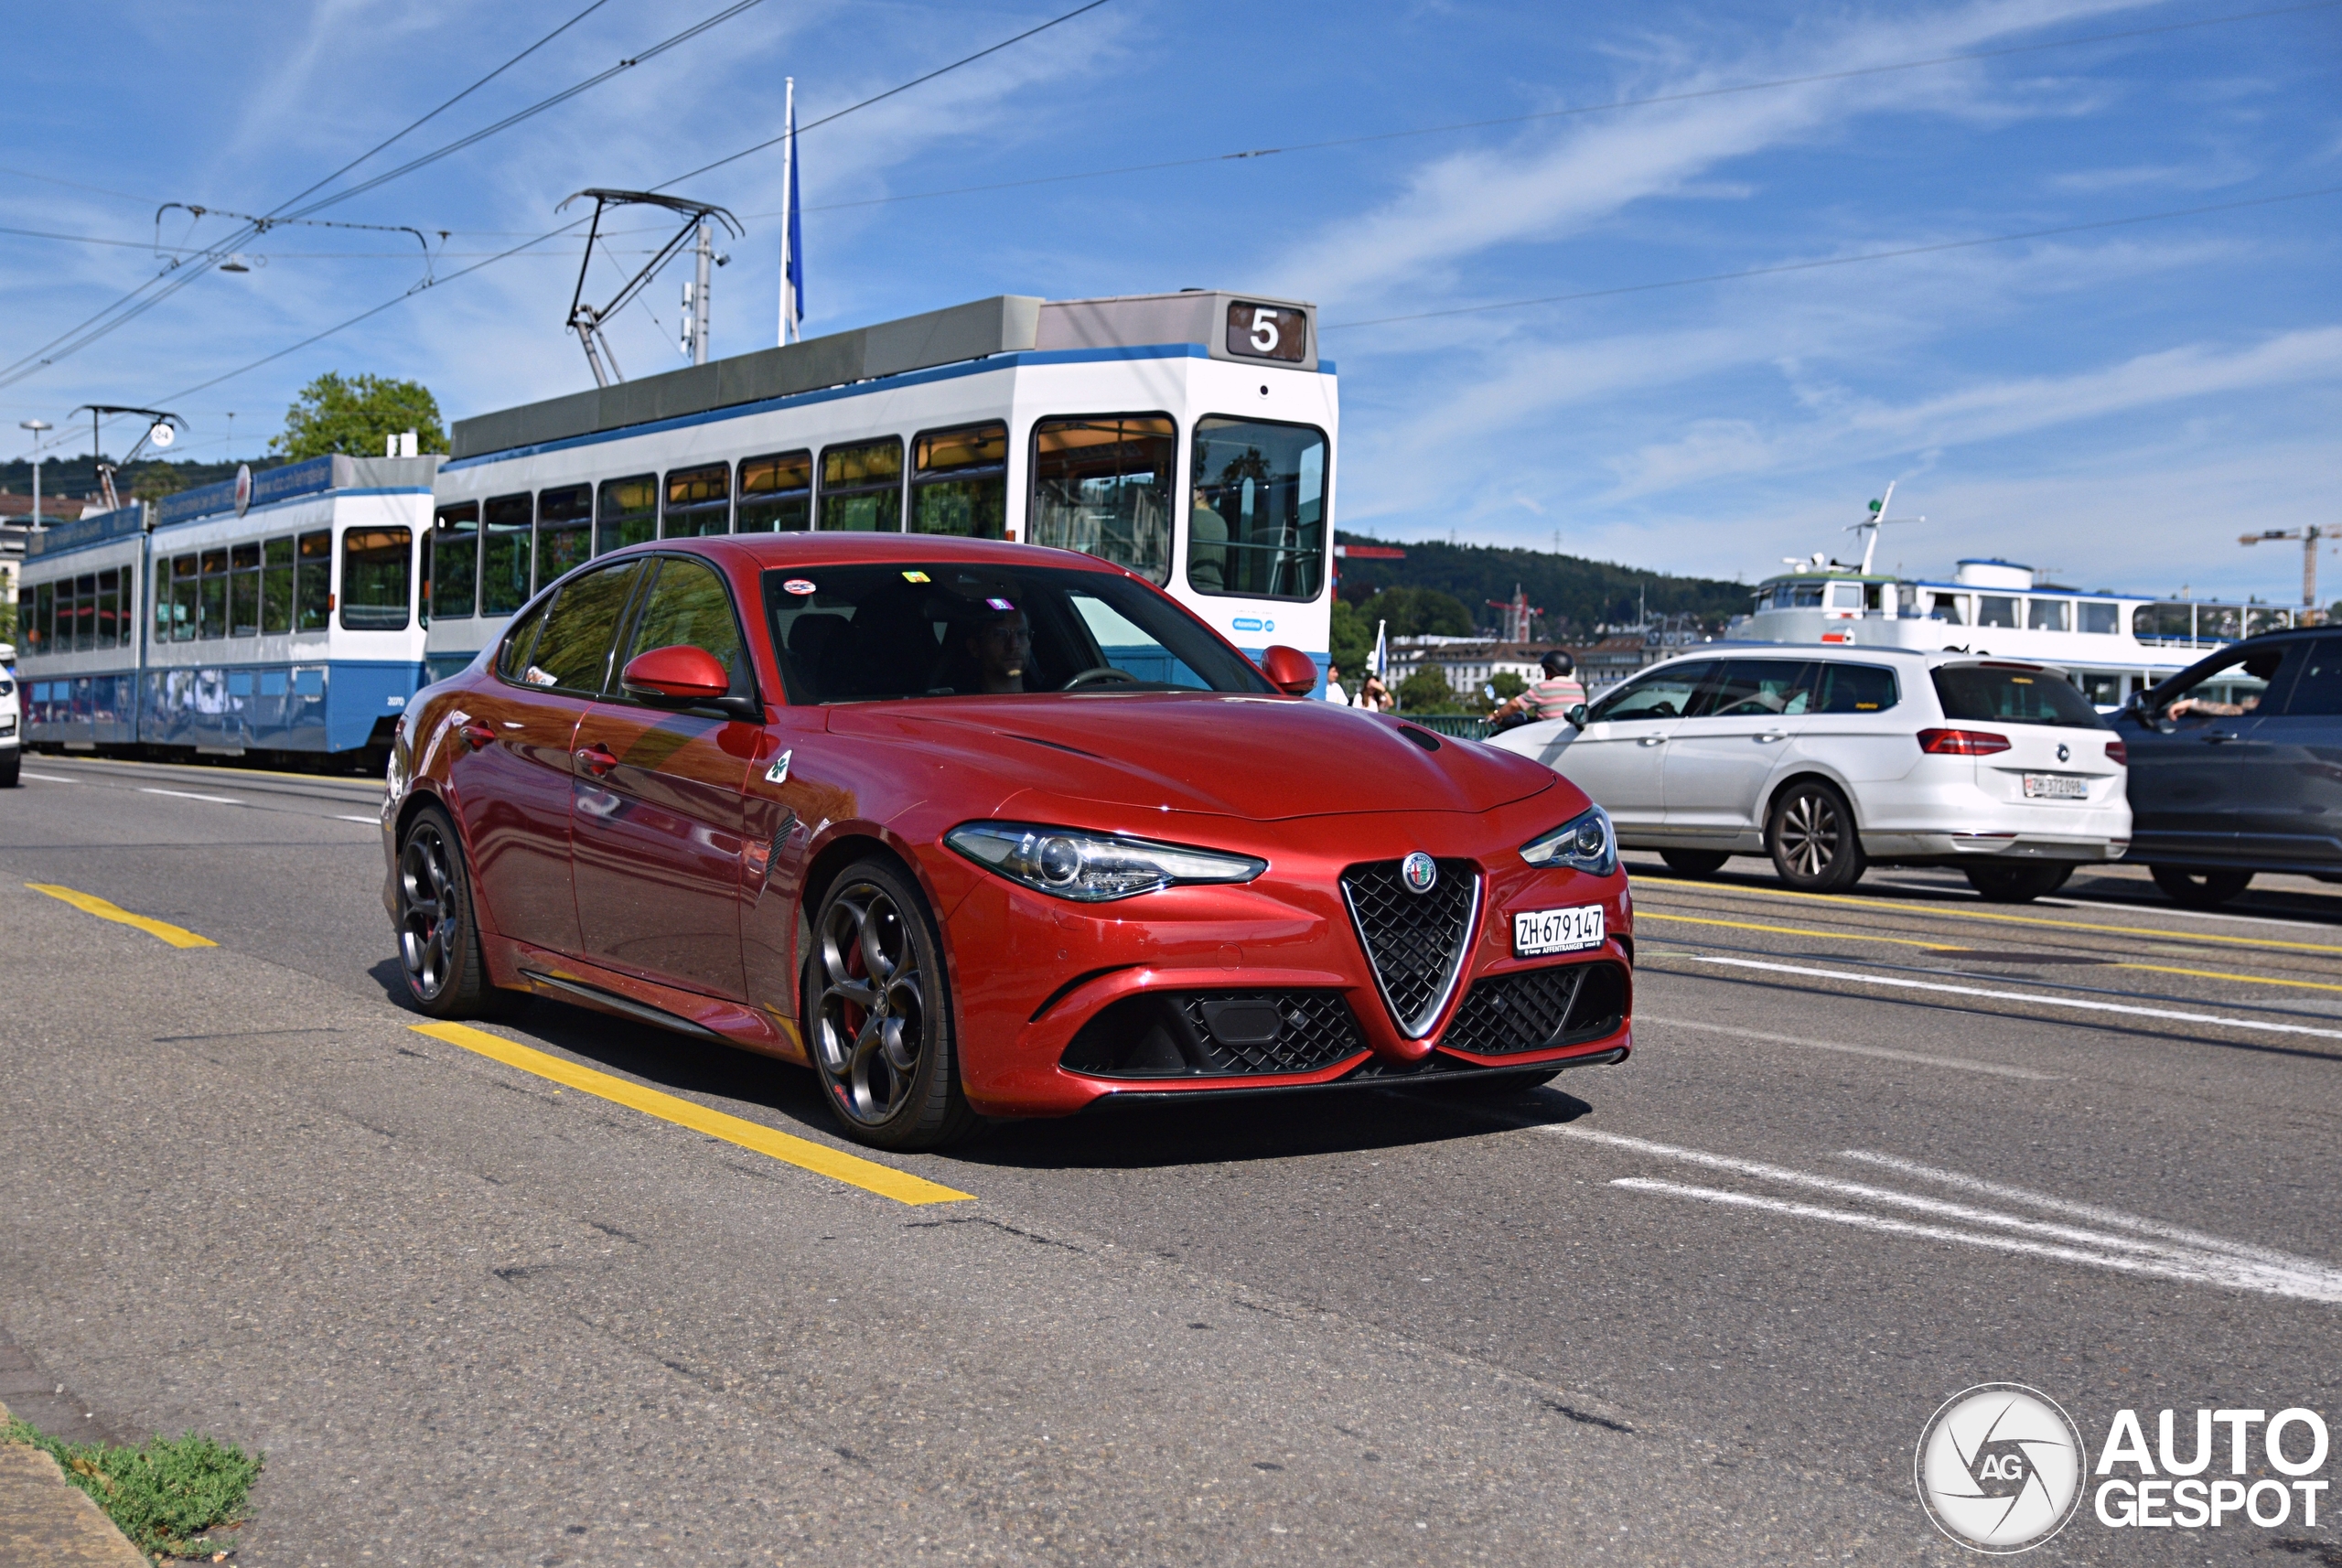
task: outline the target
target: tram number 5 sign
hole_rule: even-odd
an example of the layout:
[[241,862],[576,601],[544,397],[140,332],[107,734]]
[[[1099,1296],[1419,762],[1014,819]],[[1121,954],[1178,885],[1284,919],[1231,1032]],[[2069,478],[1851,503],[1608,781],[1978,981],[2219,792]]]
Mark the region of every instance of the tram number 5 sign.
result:
[[1234,300],[1228,306],[1226,348],[1230,354],[1299,363],[1306,359],[1306,316],[1303,310]]

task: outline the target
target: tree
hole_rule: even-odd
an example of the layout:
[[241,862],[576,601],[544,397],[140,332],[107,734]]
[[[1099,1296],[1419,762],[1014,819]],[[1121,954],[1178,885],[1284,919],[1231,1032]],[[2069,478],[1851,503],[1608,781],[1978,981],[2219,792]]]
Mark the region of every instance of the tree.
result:
[[138,500],[156,501],[187,489],[185,478],[170,465],[158,463],[142,467],[134,478],[130,487],[131,495]]
[[1420,668],[1400,683],[1395,692],[1402,713],[1451,713],[1462,711],[1462,704],[1442,671],[1437,666],[1426,665]]
[[1399,585],[1385,588],[1359,604],[1357,612],[1370,643],[1377,621],[1388,621],[1388,634],[1392,637],[1427,635],[1469,636],[1474,629],[1471,614],[1461,602],[1450,594],[1435,589]]
[[1509,671],[1494,673],[1489,683],[1494,689],[1499,703],[1506,702],[1520,695],[1528,689],[1528,682],[1518,674]]
[[1373,648],[1373,626],[1362,619],[1356,608],[1337,597],[1331,610],[1330,652],[1334,663],[1343,673],[1346,682],[1355,685],[1359,672],[1363,671],[1370,660]]
[[271,441],[270,447],[291,462],[334,453],[360,456],[379,456],[384,454],[385,437],[416,430],[421,453],[446,452],[448,446],[435,397],[422,383],[360,373],[348,378],[329,371],[304,388],[287,413],[285,431]]

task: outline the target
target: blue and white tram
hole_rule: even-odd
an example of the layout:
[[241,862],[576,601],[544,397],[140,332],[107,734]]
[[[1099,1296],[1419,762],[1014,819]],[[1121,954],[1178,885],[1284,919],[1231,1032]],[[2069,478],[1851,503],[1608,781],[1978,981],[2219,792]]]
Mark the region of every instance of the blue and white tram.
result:
[[137,506],[48,530],[22,572],[20,659],[29,744],[74,749],[140,747],[291,759],[323,757],[368,761],[386,748],[390,729],[424,678],[420,554],[425,544],[437,457],[359,458],[335,455],[171,496],[150,510]]
[[1281,642],[1328,662],[1331,523],[1338,413],[1335,365],[1319,358],[1314,306],[1188,290],[1172,295],[1058,302],[1003,296],[457,422],[435,486],[426,652],[435,679],[464,667],[537,588],[595,554],[655,538],[730,532],[827,530],[907,532],[1017,540],[1093,553],[1149,577],[1252,655]]

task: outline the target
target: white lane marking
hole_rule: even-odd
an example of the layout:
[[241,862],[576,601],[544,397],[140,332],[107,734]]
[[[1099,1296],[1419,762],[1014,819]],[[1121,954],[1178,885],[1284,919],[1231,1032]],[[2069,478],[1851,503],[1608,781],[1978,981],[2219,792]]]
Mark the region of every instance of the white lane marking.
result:
[[1950,985],[1892,976],[1871,975],[1685,951],[1671,951],[1667,955],[1707,963],[1842,981],[1856,983],[1982,998],[2025,1002],[2062,1008],[2155,1018],[2274,1033],[2342,1039],[2342,1031],[2261,1020],[1982,988]]
[[2020,1235],[1993,1235],[1639,1177],[1614,1179],[1611,1185],[1855,1225],[1859,1228],[1950,1240],[2132,1272],[2311,1300],[2342,1303],[2342,1269],[2264,1248],[2230,1241],[2094,1206],[2081,1205],[1897,1161],[1887,1155],[1846,1155],[2059,1211],[2076,1212],[2135,1235],[2057,1223],[1755,1161],[1565,1124],[1541,1129],[1645,1155],[1687,1163],[1713,1170],[2004,1231]]
[[2305,1260],[2275,1250],[2227,1240],[2175,1225],[2143,1219],[2096,1205],[2073,1201],[1885,1155],[1858,1150],[1844,1150],[1837,1157],[1892,1170],[1907,1176],[1940,1183],[1956,1188],[2162,1238],[2191,1247],[2221,1251],[2283,1267],[2300,1266]]
[[2063,1076],[2026,1069],[1965,1058],[1937,1056],[1892,1048],[1810,1039],[1727,1026],[1638,1014],[1636,1023],[1712,1032],[1747,1039],[2000,1076],[2030,1080],[2057,1081]]
[[82,781],[70,777],[51,775],[27,770],[20,770],[20,777],[24,779],[68,784],[75,784]]
[[2342,1302],[2342,1273],[2326,1282],[2297,1285],[2279,1280],[2251,1277],[2245,1265],[2226,1266],[2210,1256],[2196,1266],[2165,1261],[2094,1252],[2084,1250],[1868,1215],[1850,1210],[1647,1178],[1615,1179],[1610,1186],[1834,1223],[1883,1233],[1955,1243],[2133,1273],[2324,1302]]
[[359,822],[373,826],[381,826],[381,818],[376,815],[359,815],[338,814],[334,820]]
[[150,787],[141,787],[138,792],[207,801],[216,803],[242,805],[242,801],[234,799],[205,794]]

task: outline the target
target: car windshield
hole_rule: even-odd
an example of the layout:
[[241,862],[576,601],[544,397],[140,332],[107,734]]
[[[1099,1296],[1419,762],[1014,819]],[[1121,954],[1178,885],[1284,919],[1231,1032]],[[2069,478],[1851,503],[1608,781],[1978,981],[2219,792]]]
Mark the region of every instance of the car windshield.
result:
[[779,569],[765,574],[765,593],[775,648],[792,703],[1082,691],[1099,693],[1180,690],[1267,693],[1271,686],[1245,660],[1161,594],[1130,578],[1100,571],[905,562]]
[[2053,671],[2024,666],[1953,665],[1936,668],[1931,675],[1947,720],[2105,728],[2089,700],[2062,675]]

